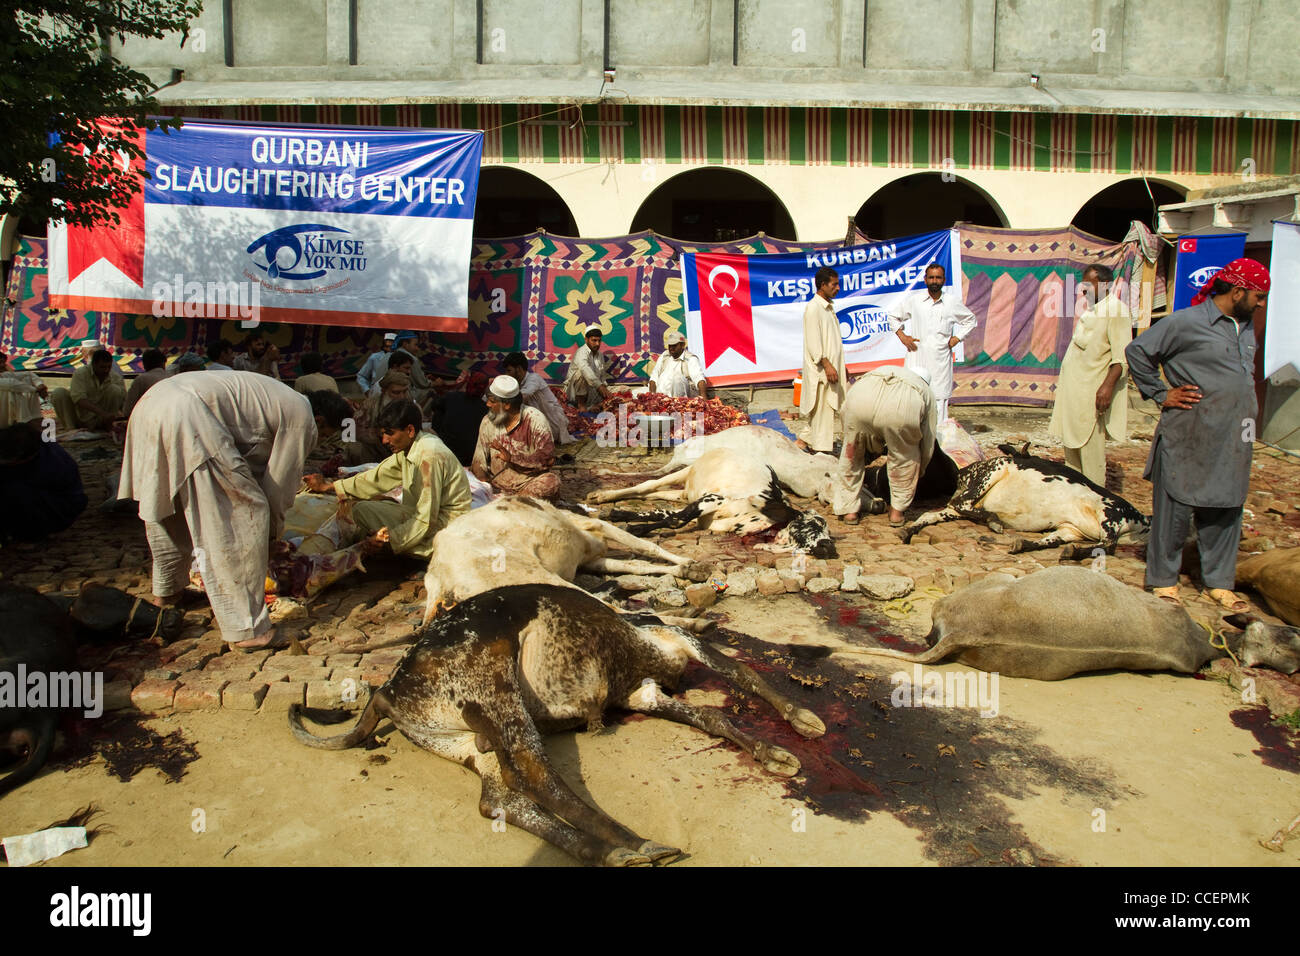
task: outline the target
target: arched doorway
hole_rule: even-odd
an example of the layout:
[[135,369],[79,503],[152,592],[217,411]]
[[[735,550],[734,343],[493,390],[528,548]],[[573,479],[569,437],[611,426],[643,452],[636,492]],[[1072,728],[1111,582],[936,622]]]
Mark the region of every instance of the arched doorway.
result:
[[796,238],[792,219],[780,199],[766,186],[751,176],[733,169],[713,167],[680,173],[656,188],[641,205],[634,217],[629,232],[636,232],[648,229],[685,242],[726,242],[744,238],[762,232],[775,238],[792,240]]
[[1007,227],[1008,219],[986,193],[960,177],[945,182],[943,173],[929,172],[907,176],[883,186],[860,207],[855,217],[857,228],[874,239],[888,239],[951,228],[955,222],[966,222],[977,225]]
[[1071,224],[1084,231],[1115,242],[1122,241],[1132,220],[1138,220],[1154,230],[1156,225],[1157,206],[1185,200],[1186,190],[1166,183],[1138,178],[1113,184],[1095,195],[1082,206],[1072,219]]
[[577,236],[576,222],[567,205],[557,192],[542,180],[522,170],[500,167],[489,167],[481,170],[475,210],[474,237],[479,238],[500,238],[524,235],[542,228],[553,235]]

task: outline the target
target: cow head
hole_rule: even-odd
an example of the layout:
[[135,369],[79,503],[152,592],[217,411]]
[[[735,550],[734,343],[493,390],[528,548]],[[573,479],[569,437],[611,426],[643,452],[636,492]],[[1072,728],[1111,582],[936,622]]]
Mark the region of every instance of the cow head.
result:
[[813,512],[800,512],[781,529],[772,545],[764,549],[775,551],[796,551],[805,553],[817,558],[833,558],[838,555],[825,519]]
[[1293,674],[1300,670],[1300,629],[1283,625],[1274,625],[1260,621],[1251,615],[1237,614],[1224,618],[1228,624],[1245,629],[1236,652],[1244,666],[1250,667],[1262,665],[1285,674]]

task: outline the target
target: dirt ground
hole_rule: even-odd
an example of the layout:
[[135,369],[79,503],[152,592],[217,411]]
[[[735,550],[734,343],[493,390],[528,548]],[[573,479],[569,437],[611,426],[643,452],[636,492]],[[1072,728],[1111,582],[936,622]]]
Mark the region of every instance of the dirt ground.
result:
[[[997,716],[981,717],[974,708],[895,707],[890,677],[899,663],[850,652],[864,645],[918,647],[935,599],[985,569],[1011,565],[1026,573],[1056,559],[1012,561],[1001,539],[965,522],[909,553],[877,515],[854,530],[832,521],[842,560],[872,573],[910,573],[918,587],[907,603],[889,605],[844,591],[725,597],[705,613],[719,622],[717,636],[783,691],[823,717],[829,733],[817,742],[796,737],[767,706],[698,669],[687,672],[686,700],[721,706],[742,726],[796,753],[804,772],[790,780],[770,776],[733,746],[666,720],[611,716],[604,732],[553,735],[547,746],[558,770],[580,795],[648,838],[687,850],[679,865],[1294,865],[1300,861],[1300,834],[1276,854],[1258,844],[1300,813],[1300,739],[1223,680],[1159,674],[1104,673],[1052,683],[1000,678]],[[499,832],[478,813],[478,778],[381,728],[380,747],[339,752],[309,750],[290,739],[284,712],[267,701],[259,710],[172,708],[153,716],[129,708],[68,725],[59,751],[39,778],[0,800],[0,836],[34,831],[94,802],[104,829],[90,844],[46,866],[459,864],[482,865],[569,865],[566,855],[517,828]],[[77,587],[91,577],[141,595],[148,592],[148,556],[139,519],[100,514],[104,476],[116,468],[118,449],[103,442],[68,447],[79,459],[92,505],[72,529],[43,546],[0,550],[0,572],[45,591]],[[419,619],[421,568],[380,560],[364,578],[339,583],[293,625],[306,650],[301,666],[374,668],[389,658],[344,659],[336,641],[385,641]],[[1282,547],[1300,544],[1294,461],[1258,455],[1260,479],[1252,489],[1247,533]],[[958,408],[956,414],[986,447],[1019,436],[1046,444],[1046,413],[1022,409]],[[1131,441],[1112,447],[1110,484],[1147,509],[1150,493],[1140,477],[1150,426],[1135,414]],[[151,669],[180,666],[163,648],[148,643],[121,650],[89,649],[86,656],[118,679],[138,684]],[[661,542],[732,574],[756,562],[745,545],[684,534]],[[214,641],[205,612],[193,611],[186,637],[187,656]],[[1129,583],[1140,583],[1141,559],[1123,548],[1107,570]],[[565,478],[578,493],[590,489],[593,457],[581,457]],[[763,393],[753,410],[781,404],[781,396]],[[230,654],[200,664],[206,676]]]

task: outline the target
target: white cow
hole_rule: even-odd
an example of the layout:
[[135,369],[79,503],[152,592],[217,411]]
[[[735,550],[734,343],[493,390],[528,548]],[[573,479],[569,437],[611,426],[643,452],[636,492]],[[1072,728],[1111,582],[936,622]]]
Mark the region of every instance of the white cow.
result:
[[[669,461],[660,468],[640,474],[646,477],[657,477],[678,471],[696,462],[708,452],[720,449],[726,449],[771,467],[780,483],[798,497],[817,498],[827,505],[832,504],[832,478],[838,468],[838,458],[824,453],[810,454],[799,449],[794,442],[773,429],[761,425],[736,426],[711,435],[696,436],[675,447]],[[618,476],[625,473],[605,470],[596,473],[607,476]]]
[[636,534],[664,527],[678,527],[697,520],[701,529],[719,533],[752,534],[780,527],[776,542],[765,550],[797,550],[819,557],[834,557],[836,552],[824,518],[812,512],[801,512],[789,505],[773,468],[749,455],[725,447],[712,449],[692,464],[672,473],[628,488],[593,493],[589,500],[602,503],[632,498],[686,502],[688,506],[678,511],[660,510],[646,513],[615,511],[610,516],[612,520],[634,522],[628,529]]
[[1069,545],[1061,557],[1075,558],[1089,550],[1077,542],[1095,542],[1111,553],[1117,543],[1139,543],[1148,537],[1150,519],[1121,497],[1110,493],[1061,463],[1027,454],[1028,444],[1018,449],[1008,445],[999,446],[1008,456],[980,460],[958,472],[958,486],[945,508],[921,515],[900,532],[905,543],[924,527],[959,518],[984,522],[994,531],[1050,532],[1038,540],[1015,538],[1010,549],[1012,554]]
[[[441,608],[494,588],[519,584],[551,584],[569,587],[578,571],[619,574],[682,575],[691,562],[601,519],[572,513],[529,497],[505,497],[457,517],[436,535],[425,581],[427,596],[424,624]],[[656,561],[609,558],[611,550],[651,557]]]
[[[798,497],[816,498],[828,506],[833,505],[835,476],[840,466],[839,458],[828,454],[803,452],[792,441],[773,429],[762,426],[751,425],[734,427],[711,435],[697,436],[676,447],[667,463],[654,471],[639,473],[639,477],[663,476],[694,463],[710,450],[725,449],[771,467],[781,485]],[[938,445],[918,485],[916,499],[947,498],[956,487],[957,466]],[[867,469],[863,485],[863,510],[871,515],[888,511],[889,487],[885,466],[872,466]],[[605,470],[596,473],[607,476],[627,476],[628,473]]]

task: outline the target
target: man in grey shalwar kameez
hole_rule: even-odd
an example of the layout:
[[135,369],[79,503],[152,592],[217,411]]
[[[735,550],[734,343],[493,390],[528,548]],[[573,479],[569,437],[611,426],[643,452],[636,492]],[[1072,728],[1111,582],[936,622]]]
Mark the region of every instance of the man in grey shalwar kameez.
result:
[[[1144,475],[1153,483],[1153,514],[1147,552],[1146,586],[1159,596],[1177,602],[1182,550],[1193,516],[1196,524],[1203,580],[1210,598],[1229,610],[1244,611],[1248,607],[1232,592],[1244,502],[1248,492],[1257,404],[1254,383],[1255,339],[1251,322],[1255,309],[1266,302],[1270,281],[1265,267],[1249,259],[1237,259],[1216,274],[1186,308],[1163,319],[1128,345],[1125,352],[1132,378],[1142,395],[1157,402],[1163,408]],[[1162,367],[1168,384],[1159,379]]]
[[218,626],[226,642],[248,648],[270,644],[273,634],[264,599],[270,541],[281,534],[284,516],[301,485],[304,460],[318,439],[318,426],[336,428],[349,413],[346,401],[333,392],[316,392],[307,397],[268,376],[245,371],[222,371],[166,378],[149,390],[135,407],[126,435],[119,497],[137,499],[153,560],[153,591],[160,604],[175,600],[187,584],[192,555],[196,561]]

